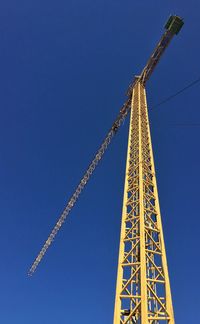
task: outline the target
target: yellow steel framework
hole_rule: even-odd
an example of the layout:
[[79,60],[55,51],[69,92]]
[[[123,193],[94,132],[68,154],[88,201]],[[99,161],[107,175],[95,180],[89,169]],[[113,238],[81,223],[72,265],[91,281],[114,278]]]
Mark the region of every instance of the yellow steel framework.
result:
[[162,225],[159,204],[155,172],[148,115],[145,88],[139,78],[133,89],[132,99],[128,146],[122,219],[117,282],[114,318],[113,324],[139,323],[144,324],[152,323],[150,324],[167,323],[174,324],[174,319],[171,295]]
[[[64,223],[67,217],[76,203],[81,193],[91,177],[97,166],[101,160],[104,154],[116,133],[131,109],[132,97],[133,89],[136,83],[137,79],[135,77],[128,89],[127,94],[128,98],[127,99],[121,108],[119,113],[107,135],[87,169],[78,185],[70,198],[56,223],[47,239],[44,243],[42,247],[34,261],[31,266],[29,270],[29,274],[30,276],[34,273],[47,251],[50,246],[54,240],[57,234]],[[150,77],[161,58],[166,49],[170,43],[175,34],[178,34],[183,25],[183,21],[180,17],[176,16],[171,16],[168,20],[165,26],[165,31],[160,40],[146,64],[139,78],[140,82],[145,86]]]
[[128,146],[122,220],[120,245],[114,316],[113,324],[161,324],[163,323],[174,324],[174,319],[168,272],[158,196],[151,140],[146,99],[145,86],[151,75],[174,36],[178,34],[184,23],[180,17],[176,16],[171,16],[168,20],[165,26],[165,31],[153,52],[139,77],[135,77],[128,89],[127,94],[128,97],[100,147],[69,200],[48,237],[31,266],[29,270],[29,275],[33,274],[46,253],[89,180],[119,128],[131,110]]

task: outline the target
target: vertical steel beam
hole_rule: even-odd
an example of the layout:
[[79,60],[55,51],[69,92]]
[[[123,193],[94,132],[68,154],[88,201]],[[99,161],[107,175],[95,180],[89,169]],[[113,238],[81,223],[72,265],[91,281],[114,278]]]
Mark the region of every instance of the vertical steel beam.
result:
[[[142,135],[143,137],[142,121],[141,92],[142,88],[139,82],[137,84],[138,100],[137,104],[138,106],[137,111],[138,109],[139,119],[139,145],[138,149],[139,153],[139,209],[140,231],[140,269],[141,267],[140,274],[141,296],[141,324],[145,324],[148,322],[147,313],[148,309],[147,304],[147,287],[146,272],[147,274],[146,266],[145,243],[146,243],[145,232],[145,224],[144,199],[144,195],[143,172],[143,140]],[[134,108],[134,96],[133,98],[132,104]]]
[[[131,147],[131,136],[132,130],[131,125],[130,123],[129,129],[128,144],[127,153],[126,166],[125,177],[124,192],[123,203],[122,214],[121,231],[119,249],[119,253],[118,264],[121,266],[118,266],[117,280],[116,287],[115,305],[114,316],[114,324],[120,324],[121,310],[121,302],[120,293],[122,285],[123,277],[123,267],[122,267],[124,255],[125,247],[124,241],[126,225],[127,209],[127,205],[128,179],[129,159]],[[132,108],[131,111],[130,121],[132,120],[133,110]]]

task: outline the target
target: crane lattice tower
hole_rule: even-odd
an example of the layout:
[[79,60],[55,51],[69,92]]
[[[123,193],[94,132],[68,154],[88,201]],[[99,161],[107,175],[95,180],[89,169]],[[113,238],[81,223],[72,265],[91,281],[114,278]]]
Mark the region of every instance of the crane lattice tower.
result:
[[182,26],[183,22],[178,16],[171,16],[166,25],[167,30],[149,60],[140,77],[136,77],[132,90],[131,111],[129,132],[127,158],[125,180],[121,230],[118,267],[114,316],[114,324],[139,323],[144,324],[175,323],[173,311],[171,292],[161,218],[158,195],[154,162],[150,130],[145,86],[146,82],[174,34],[177,34]]
[[123,207],[120,245],[117,283],[115,307],[114,324],[123,323],[158,323],[162,320],[170,323],[174,323],[174,319],[169,280],[164,242],[158,196],[154,164],[150,132],[145,89],[139,80],[134,87],[133,91],[128,146]]
[[29,275],[33,274],[41,261],[80,195],[103,156],[112,139],[130,111],[130,120],[127,157],[122,218],[120,243],[114,317],[113,324],[175,324],[172,302],[166,255],[158,196],[153,155],[148,114],[145,86],[165,50],[176,33],[177,35],[183,24],[183,20],[177,16],[171,16],[165,26],[166,30],[143,70],[140,76],[134,78],[133,82],[129,87],[127,94],[128,98],[122,107],[117,117],[103,142],[68,202],[43,246],[33,263],[29,271]]

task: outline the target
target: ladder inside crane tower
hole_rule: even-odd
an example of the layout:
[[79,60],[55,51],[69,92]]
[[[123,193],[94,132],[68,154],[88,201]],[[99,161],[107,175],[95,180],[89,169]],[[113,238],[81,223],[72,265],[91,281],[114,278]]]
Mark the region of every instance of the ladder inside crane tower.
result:
[[163,234],[160,213],[154,165],[146,99],[145,86],[165,50],[175,34],[178,34],[184,23],[180,17],[174,15],[170,17],[165,26],[166,30],[158,44],[149,59],[140,76],[135,77],[127,92],[127,99],[103,142],[82,178],[74,193],[69,200],[57,222],[49,236],[33,263],[29,271],[29,275],[32,275],[35,271],[75,203],[103,156],[112,139],[117,132],[120,126],[131,110],[125,184],[119,257],[114,319],[114,324],[129,324],[133,323],[144,324],[150,323],[153,324],[165,323],[174,324],[174,319],[169,280]]

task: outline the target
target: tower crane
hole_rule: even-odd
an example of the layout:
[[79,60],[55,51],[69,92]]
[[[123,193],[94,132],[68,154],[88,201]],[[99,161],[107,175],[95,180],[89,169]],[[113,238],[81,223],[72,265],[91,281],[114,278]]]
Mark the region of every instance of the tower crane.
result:
[[127,99],[121,108],[117,117],[74,192],[62,212],[50,234],[30,268],[28,274],[32,276],[66,219],[103,156],[111,141],[130,111],[130,121],[125,179],[120,241],[118,267],[113,324],[146,324],[175,323],[172,302],[170,285],[163,233],[156,180],[149,122],[145,86],[164,52],[174,36],[178,34],[184,23],[182,18],[172,14],[165,25],[165,31],[144,68],[139,76],[135,76],[127,91]]

